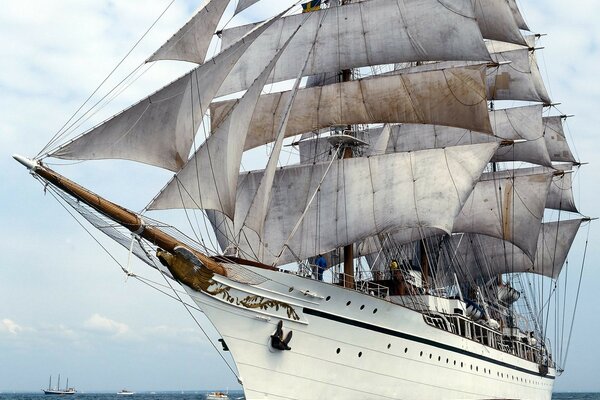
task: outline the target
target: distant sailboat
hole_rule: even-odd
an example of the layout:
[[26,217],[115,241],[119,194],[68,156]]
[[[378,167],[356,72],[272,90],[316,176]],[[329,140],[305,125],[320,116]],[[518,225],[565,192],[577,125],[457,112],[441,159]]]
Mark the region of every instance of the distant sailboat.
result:
[[206,400],[228,400],[230,399],[227,393],[216,391],[218,392],[212,392],[207,394],[206,396]]
[[67,383],[64,389],[60,389],[60,374],[58,377],[57,386],[53,389],[51,383],[52,379],[50,375],[48,389],[42,389],[43,393],[47,395],[71,395],[76,393],[76,392],[75,388],[71,387],[70,388],[68,384],[68,380],[67,378]]
[[117,395],[133,395],[136,393],[131,391],[130,391],[126,389],[122,389],[121,391],[117,392]]

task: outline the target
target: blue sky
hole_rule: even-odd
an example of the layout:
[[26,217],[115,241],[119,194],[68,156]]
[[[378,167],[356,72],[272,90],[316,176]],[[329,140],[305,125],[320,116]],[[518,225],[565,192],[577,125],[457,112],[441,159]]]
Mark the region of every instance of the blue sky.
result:
[[[34,157],[168,4],[167,0],[154,0],[140,5],[139,1],[24,0],[5,5],[0,16],[0,35],[4,44],[0,74],[0,247],[2,255],[0,268],[0,391],[35,391],[47,384],[49,374],[61,375],[82,391],[115,390],[126,387],[138,390],[191,390],[209,388],[237,388],[234,378],[182,305],[123,275],[118,266],[35,180],[10,157],[14,152]],[[600,28],[596,22],[600,9],[598,0],[580,0],[576,2],[520,0],[520,6],[534,32],[544,33],[538,60],[552,98],[563,113],[576,115],[568,121],[567,135],[579,159],[590,164],[582,168],[575,180],[578,187],[575,192],[579,208],[591,216],[600,215],[596,200],[599,196],[600,163],[596,127],[600,126],[600,84],[598,77]],[[557,382],[557,390],[600,390],[596,372],[600,351],[591,340],[600,329],[595,284],[600,280],[597,226],[592,226],[580,306],[566,372]],[[170,177],[167,172],[122,162],[90,162],[60,169],[72,179],[135,211],[141,209]],[[123,68],[126,72],[142,61],[190,17],[196,2],[177,0]],[[107,115],[126,106],[191,67],[168,62],[151,68],[131,89],[107,108]],[[569,259],[573,270],[580,267],[586,231],[582,229]],[[136,262],[132,270],[159,282],[163,278]],[[127,263],[127,252],[103,239],[121,263]],[[209,329],[213,341],[219,336]],[[201,313],[194,314],[202,322]]]

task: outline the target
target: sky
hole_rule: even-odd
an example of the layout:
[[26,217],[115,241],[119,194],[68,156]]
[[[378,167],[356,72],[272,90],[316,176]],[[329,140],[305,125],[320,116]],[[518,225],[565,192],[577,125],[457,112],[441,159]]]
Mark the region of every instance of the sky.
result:
[[[231,373],[184,306],[134,279],[127,279],[113,260],[25,170],[10,157],[15,153],[34,157],[130,49],[170,2],[165,0],[141,2],[134,0],[24,0],[5,4],[0,15],[0,35],[3,51],[0,67],[0,322],[0,392],[36,391],[47,385],[49,376],[69,377],[71,384],[84,391],[112,391],[125,387],[137,390],[192,390],[240,387]],[[577,172],[575,195],[579,209],[589,216],[600,216],[600,209],[595,200],[600,197],[600,156],[595,128],[600,126],[600,83],[597,72],[600,61],[600,27],[597,23],[600,7],[598,0],[579,0],[566,5],[560,0],[522,0],[518,3],[533,32],[548,34],[541,39],[538,61],[551,96],[561,113],[576,115],[567,120],[567,136],[578,159],[588,163]],[[583,285],[566,372],[555,382],[558,391],[600,391],[596,368],[600,350],[591,340],[600,329],[600,317],[597,312],[596,284],[600,279],[598,245],[600,233],[597,224],[591,225]],[[98,161],[56,168],[72,179],[133,210],[142,209],[170,177],[170,173],[129,163]],[[198,4],[191,0],[177,0],[120,69],[128,72],[145,59],[191,16]],[[106,108],[107,115],[123,108],[191,68],[191,63],[158,62],[124,94]],[[569,258],[573,282],[582,263],[587,227],[580,232]],[[133,260],[131,270],[160,283],[163,277]],[[109,241],[101,239],[121,264],[127,264],[127,252]],[[200,312],[192,312],[203,327],[208,325]],[[208,328],[208,335],[214,343],[219,334]]]

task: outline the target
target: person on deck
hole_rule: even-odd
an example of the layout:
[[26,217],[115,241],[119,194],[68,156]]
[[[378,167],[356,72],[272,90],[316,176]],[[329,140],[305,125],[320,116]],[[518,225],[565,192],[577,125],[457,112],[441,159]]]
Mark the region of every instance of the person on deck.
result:
[[317,276],[319,281],[322,281],[323,275],[323,273],[327,266],[327,262],[324,256],[320,254],[319,254],[315,261],[315,263],[317,267]]

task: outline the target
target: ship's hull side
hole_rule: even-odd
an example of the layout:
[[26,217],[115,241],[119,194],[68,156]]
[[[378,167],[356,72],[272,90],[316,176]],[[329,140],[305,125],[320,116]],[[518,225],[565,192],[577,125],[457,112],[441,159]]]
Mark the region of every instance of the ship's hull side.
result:
[[[256,286],[242,284],[219,277],[221,291],[216,290],[211,293],[188,291],[223,337],[236,363],[247,399],[329,399],[357,400],[380,399],[551,399],[555,370],[542,377],[536,364],[426,324],[420,313],[362,293],[288,274],[259,270],[268,280]],[[289,351],[276,350],[269,344],[279,321],[283,321],[283,333],[293,332]]]

